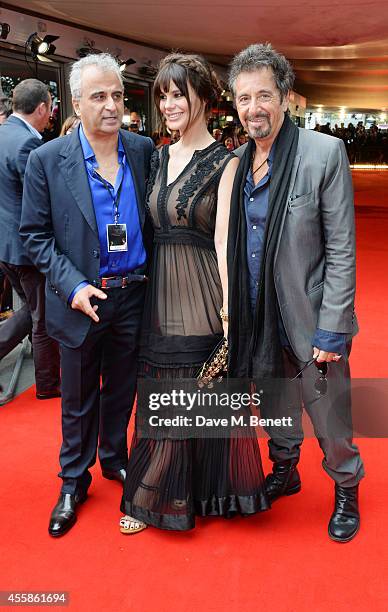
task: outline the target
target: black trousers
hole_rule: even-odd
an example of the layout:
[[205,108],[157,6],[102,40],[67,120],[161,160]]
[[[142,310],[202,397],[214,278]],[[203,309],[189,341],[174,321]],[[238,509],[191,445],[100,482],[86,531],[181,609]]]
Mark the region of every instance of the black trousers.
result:
[[89,468],[95,464],[98,446],[99,461],[103,469],[115,470],[126,468],[128,459],[127,438],[127,429],[132,409],[136,391],[138,340],[143,309],[145,288],[144,283],[134,282],[124,289],[108,289],[106,300],[97,300],[99,323],[93,322],[84,342],[79,348],[74,349],[61,345],[62,389],[62,429],[63,441],[60,453],[61,471],[58,475],[63,479],[62,492],[71,494],[88,489],[92,479]]
[[0,359],[13,350],[27,335],[32,334],[33,355],[35,371],[36,389],[37,393],[43,393],[52,391],[60,386],[60,374],[59,351],[58,343],[47,335],[45,323],[45,277],[33,266],[20,266],[0,261],[0,267],[10,280],[12,286],[24,303],[23,307],[15,312],[13,316],[3,323],[0,329]]
[[[364,475],[364,467],[358,448],[353,442],[351,403],[350,371],[348,357],[351,348],[349,344],[348,355],[343,355],[339,361],[328,363],[327,381],[323,395],[317,391],[317,381],[319,389],[319,373],[315,364],[311,364],[293,384],[286,387],[286,392],[277,405],[275,414],[272,406],[262,409],[262,417],[292,417],[292,427],[265,427],[270,439],[268,443],[270,460],[277,462],[291,459],[297,462],[300,456],[300,448],[304,438],[304,433],[309,431],[309,424],[302,425],[302,415],[304,407],[309,417],[313,428],[311,435],[315,435],[324,455],[322,463],[323,468],[334,481],[341,486],[348,487],[357,485]],[[299,361],[288,347],[282,350],[285,375],[288,379],[293,378],[302,368],[304,364]]]

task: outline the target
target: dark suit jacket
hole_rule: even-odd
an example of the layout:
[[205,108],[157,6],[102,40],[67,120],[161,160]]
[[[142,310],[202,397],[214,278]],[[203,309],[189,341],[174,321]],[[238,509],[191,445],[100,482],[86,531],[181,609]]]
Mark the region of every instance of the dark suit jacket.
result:
[[22,204],[23,184],[25,169],[30,152],[40,146],[42,142],[38,137],[33,135],[23,121],[16,117],[11,115],[5,123],[0,127],[0,261],[17,265],[31,265],[31,261],[27,254],[20,237],[19,232]]
[[[46,277],[46,322],[48,334],[68,347],[76,348],[82,344],[91,324],[91,319],[79,311],[71,309],[68,303],[69,296],[78,283],[86,279],[92,284],[98,279],[100,266],[100,246],[94,208],[80,140],[77,129],[71,135],[53,140],[32,153],[26,168],[20,233],[28,253],[36,266]],[[146,250],[149,243],[145,219],[145,190],[153,144],[150,139],[121,130],[121,136],[134,181],[137,198],[140,223],[144,233]]]

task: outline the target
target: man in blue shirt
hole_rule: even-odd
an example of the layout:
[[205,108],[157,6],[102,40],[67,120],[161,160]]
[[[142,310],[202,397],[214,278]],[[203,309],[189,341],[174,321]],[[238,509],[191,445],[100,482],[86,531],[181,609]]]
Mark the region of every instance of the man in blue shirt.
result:
[[35,264],[47,277],[46,311],[48,332],[60,342],[62,378],[62,426],[63,440],[60,455],[62,490],[50,518],[49,533],[55,537],[65,534],[75,523],[77,506],[85,500],[92,479],[89,469],[95,463],[97,448],[103,477],[124,482],[127,462],[127,428],[135,395],[137,347],[145,288],[147,230],[145,216],[145,188],[153,146],[152,140],[120,130],[124,110],[122,77],[115,59],[106,54],[87,56],[73,65],[70,80],[74,108],[81,121],[79,128],[70,135],[47,143],[30,159],[26,172],[21,231],[27,251]]
[[[292,416],[294,428],[271,428],[269,441],[270,457],[274,463],[273,471],[266,479],[267,496],[273,501],[281,496],[296,493],[302,488],[297,467],[303,435],[301,428],[302,402],[310,417],[324,455],[323,467],[335,482],[335,508],[329,523],[329,536],[335,541],[346,542],[353,538],[359,530],[358,487],[365,470],[358,449],[352,441],[348,358],[352,336],[358,331],[354,312],[355,274],[355,240],[353,194],[348,161],[342,140],[296,127],[286,115],[294,78],[290,64],[269,45],[251,45],[235,57],[231,65],[230,82],[240,120],[250,137],[249,143],[236,152],[241,159],[233,192],[229,230],[228,270],[229,274],[230,344],[229,374],[233,377],[262,379],[299,378],[300,384],[294,395],[283,402],[280,411]],[[274,407],[267,402],[263,408],[269,418]]]

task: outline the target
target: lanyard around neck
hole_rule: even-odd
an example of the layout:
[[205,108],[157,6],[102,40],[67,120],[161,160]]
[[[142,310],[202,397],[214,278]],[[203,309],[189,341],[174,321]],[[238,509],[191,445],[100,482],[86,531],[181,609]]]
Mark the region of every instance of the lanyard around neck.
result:
[[103,178],[97,171],[94,167],[92,173],[93,177],[97,179],[104,187],[107,191],[112,199],[114,208],[114,222],[117,226],[120,215],[119,211],[119,207],[122,190],[124,179],[124,168],[123,170],[122,177],[116,195],[113,195],[110,183]]

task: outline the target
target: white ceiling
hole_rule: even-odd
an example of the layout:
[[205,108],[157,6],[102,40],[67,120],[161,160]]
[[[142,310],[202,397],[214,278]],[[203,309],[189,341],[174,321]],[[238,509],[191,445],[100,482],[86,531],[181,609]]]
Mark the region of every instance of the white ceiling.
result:
[[177,48],[202,52],[215,62],[226,65],[234,53],[251,43],[269,41],[292,61],[297,75],[295,90],[308,98],[309,105],[321,104],[326,107],[344,106],[354,109],[388,109],[388,2],[384,0],[266,0],[262,2],[255,0],[78,0],[14,0],[7,5],[35,11],[45,16],[59,19],[168,49]]

